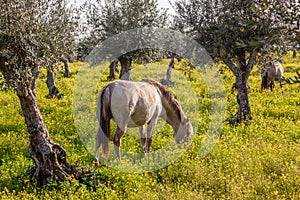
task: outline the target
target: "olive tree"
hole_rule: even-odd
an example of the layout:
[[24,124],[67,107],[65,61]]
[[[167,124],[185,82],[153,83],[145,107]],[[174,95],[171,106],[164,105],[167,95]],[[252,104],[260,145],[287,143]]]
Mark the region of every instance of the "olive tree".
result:
[[249,98],[248,80],[253,67],[257,64],[261,64],[275,58],[279,58],[287,49],[287,42],[291,34],[293,18],[297,16],[300,10],[295,1],[277,0],[272,1],[248,0],[176,0],[175,3],[176,14],[174,22],[175,27],[198,41],[210,54],[217,62],[223,62],[232,72],[236,78],[237,100],[239,106],[236,121],[240,122],[244,120],[252,119]]
[[[85,40],[85,44],[90,50],[100,42],[116,34],[132,29],[144,27],[162,27],[166,25],[167,21],[167,10],[158,8],[158,0],[107,0],[105,1],[97,0],[94,4],[90,4],[86,13],[87,19],[87,28],[90,32]],[[126,52],[118,58],[115,58],[121,63],[121,69],[120,78],[126,74],[125,79],[130,79],[130,71],[132,62],[135,57],[139,57],[151,54],[154,55],[161,52],[150,50],[138,50],[131,52]],[[114,78],[114,69],[117,61],[113,60],[110,66],[111,68],[110,78]]]
[[54,142],[51,138],[45,124],[39,108],[36,93],[36,83],[41,66],[50,69],[57,62],[66,57],[69,52],[73,51],[74,31],[75,26],[74,21],[70,19],[69,10],[65,0],[4,0],[0,2],[1,13],[0,11],[0,70],[8,86],[14,89],[19,99],[29,134],[30,143],[28,148],[29,154],[35,164],[34,178],[36,179],[38,187],[47,184],[48,177],[58,180],[67,180],[65,179],[76,177],[77,171],[74,166],[68,163],[66,159],[66,152],[62,146]]

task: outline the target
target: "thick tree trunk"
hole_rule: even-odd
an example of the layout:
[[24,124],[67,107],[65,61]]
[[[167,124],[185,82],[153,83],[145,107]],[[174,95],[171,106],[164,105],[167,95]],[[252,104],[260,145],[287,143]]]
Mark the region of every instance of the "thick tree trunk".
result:
[[297,57],[297,51],[295,47],[292,51],[293,51],[292,57],[295,58]]
[[252,119],[249,98],[248,94],[249,94],[248,80],[250,75],[251,71],[253,68],[256,58],[257,53],[256,48],[250,55],[250,57],[247,65],[246,59],[246,55],[245,51],[241,50],[240,51],[237,55],[238,55],[238,59],[239,67],[234,70],[233,71],[236,77],[236,81],[235,86],[236,87],[238,92],[237,97],[237,102],[239,106],[237,114],[237,118],[235,122],[240,123],[247,120],[251,120]]
[[121,63],[121,68],[120,79],[123,80],[132,80],[131,71],[132,58],[131,57],[121,56],[120,58],[119,56],[120,65]]
[[63,60],[65,72],[64,73],[64,77],[71,77],[71,73],[69,65],[68,60]]
[[240,48],[238,54],[237,52],[238,63],[236,66],[227,56],[223,57],[224,62],[234,74],[236,79],[235,83],[233,84],[232,89],[237,89],[238,93],[237,94],[237,102],[239,107],[237,113],[236,120],[234,120],[234,123],[240,123],[243,121],[252,119],[249,98],[248,94],[249,94],[248,80],[251,72],[256,61],[258,50],[257,48],[254,48],[250,54],[247,54],[245,50],[241,49]]
[[171,58],[171,60],[168,67],[166,75],[166,84],[169,85],[173,85],[173,82],[171,80],[171,74],[172,70],[174,67],[174,62],[175,56],[174,54]]
[[252,119],[250,105],[248,94],[249,94],[248,81],[249,75],[244,73],[240,73],[236,78],[236,85],[238,93],[237,96],[237,101],[239,106],[237,114],[237,122],[239,123],[245,120],[250,120]]
[[37,185],[41,187],[46,184],[48,178],[52,178],[56,180],[63,181],[70,177],[75,177],[76,173],[75,167],[67,163],[66,158],[66,153],[64,149],[59,145],[53,142],[50,137],[38,107],[36,96],[32,88],[32,81],[28,81],[19,85],[16,91],[19,98],[27,127],[29,133],[30,143],[28,150],[31,158],[34,160],[35,166],[34,178],[36,179]]
[[106,77],[110,80],[112,80],[116,79],[115,72],[116,70],[117,72],[118,60],[115,60],[111,62],[109,67],[110,69],[110,73],[108,77]]
[[47,70],[47,78],[46,82],[49,92],[49,97],[52,98],[53,96],[57,96],[60,92],[58,88],[55,85],[54,75],[53,71]]
[[160,80],[160,83],[164,85],[173,86],[174,84],[171,79],[171,74],[174,67],[174,63],[175,55],[176,54],[172,55],[170,63],[169,62],[168,68],[166,74],[166,79],[164,79],[164,78]]

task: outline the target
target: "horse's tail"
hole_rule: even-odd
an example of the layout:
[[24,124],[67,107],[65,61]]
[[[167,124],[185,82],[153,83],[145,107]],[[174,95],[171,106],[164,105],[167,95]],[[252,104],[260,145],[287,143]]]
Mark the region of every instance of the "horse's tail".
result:
[[99,141],[101,146],[102,144],[103,153],[105,158],[107,158],[109,154],[110,131],[110,120],[112,117],[112,115],[110,107],[110,99],[111,95],[110,94],[111,92],[109,86],[111,85],[106,85],[100,92],[97,105],[98,105],[97,111],[98,125],[99,125],[98,130],[97,138],[96,139],[99,144]]

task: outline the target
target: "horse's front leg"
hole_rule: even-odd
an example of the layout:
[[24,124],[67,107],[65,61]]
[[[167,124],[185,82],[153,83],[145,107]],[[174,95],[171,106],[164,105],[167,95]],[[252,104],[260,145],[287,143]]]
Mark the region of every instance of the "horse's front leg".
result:
[[275,86],[275,81],[271,81],[270,88],[272,92]]
[[157,123],[157,118],[153,119],[149,122],[147,130],[147,135],[146,144],[145,153],[149,153],[150,152],[150,148],[152,141],[152,136],[154,132],[154,129]]
[[140,136],[142,147],[144,154],[146,151],[146,144],[145,146],[146,142],[146,138],[145,125],[144,125],[139,128]]
[[114,144],[115,154],[118,160],[121,160],[120,149],[121,141],[123,136],[125,132],[125,130],[120,129],[118,125],[115,136],[114,137]]

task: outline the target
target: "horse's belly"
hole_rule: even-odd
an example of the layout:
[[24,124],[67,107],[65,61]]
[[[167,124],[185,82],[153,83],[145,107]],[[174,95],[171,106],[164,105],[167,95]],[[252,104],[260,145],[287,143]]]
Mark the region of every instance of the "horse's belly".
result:
[[137,127],[143,126],[146,122],[142,121],[138,121],[138,122],[131,120],[130,120],[128,124],[128,127],[132,128]]
[[[145,125],[148,121],[149,120],[134,119],[130,118],[127,124],[127,127],[132,128],[139,127]],[[124,124],[123,123],[119,123],[121,122],[115,118],[112,118],[114,122],[115,122],[120,125],[120,124]]]
[[151,117],[152,116],[148,113],[133,113],[133,115],[131,115],[130,120],[128,124],[129,127],[136,127],[144,125],[150,121]]

